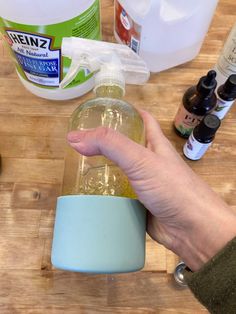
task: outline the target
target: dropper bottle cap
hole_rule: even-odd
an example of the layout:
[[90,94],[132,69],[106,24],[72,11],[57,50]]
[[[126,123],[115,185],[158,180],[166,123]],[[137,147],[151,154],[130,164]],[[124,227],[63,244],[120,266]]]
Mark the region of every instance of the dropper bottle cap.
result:
[[215,90],[217,85],[216,76],[216,72],[213,70],[212,70],[208,72],[207,75],[202,77],[199,81],[197,86],[197,90],[202,96],[207,97],[211,97],[213,94]]
[[227,95],[228,98],[235,99],[236,97],[236,74],[233,74],[230,76],[229,77],[225,83],[222,87],[222,92],[226,95]]
[[193,132],[194,137],[200,142],[203,143],[208,143],[212,141],[213,140],[215,135],[221,124],[221,120],[216,116],[212,114],[209,114],[205,116],[198,126],[196,126]]

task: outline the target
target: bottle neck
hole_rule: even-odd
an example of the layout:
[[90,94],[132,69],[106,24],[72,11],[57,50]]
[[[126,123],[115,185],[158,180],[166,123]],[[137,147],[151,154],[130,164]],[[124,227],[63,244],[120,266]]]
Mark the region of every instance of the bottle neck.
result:
[[109,98],[121,99],[123,97],[124,93],[123,89],[117,85],[107,85],[105,84],[100,86],[96,88],[95,87],[95,91],[96,97]]

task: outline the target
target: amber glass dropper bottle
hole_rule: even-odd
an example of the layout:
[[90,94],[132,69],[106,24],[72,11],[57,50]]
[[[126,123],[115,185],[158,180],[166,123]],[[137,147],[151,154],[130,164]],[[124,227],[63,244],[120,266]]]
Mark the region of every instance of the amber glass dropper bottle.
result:
[[183,97],[182,103],[176,115],[174,122],[174,126],[177,133],[184,138],[188,138],[195,126],[197,126],[204,117],[206,115],[212,111],[216,105],[217,99],[215,94],[215,90],[217,85],[216,79],[216,73],[213,69],[207,73],[208,74],[200,79],[197,85],[189,88],[185,93]]

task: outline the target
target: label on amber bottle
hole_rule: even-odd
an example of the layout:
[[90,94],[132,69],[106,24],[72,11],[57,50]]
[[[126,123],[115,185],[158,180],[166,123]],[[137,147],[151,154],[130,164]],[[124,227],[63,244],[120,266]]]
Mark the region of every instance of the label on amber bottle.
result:
[[216,115],[218,118],[223,119],[228,112],[232,106],[234,104],[235,100],[231,101],[226,101],[222,99],[218,96],[217,104],[212,114]]
[[198,116],[194,114],[190,113],[185,109],[183,105],[181,105],[176,115],[174,123],[175,128],[185,137],[189,137],[191,133],[195,126],[197,126],[203,118],[203,116]]

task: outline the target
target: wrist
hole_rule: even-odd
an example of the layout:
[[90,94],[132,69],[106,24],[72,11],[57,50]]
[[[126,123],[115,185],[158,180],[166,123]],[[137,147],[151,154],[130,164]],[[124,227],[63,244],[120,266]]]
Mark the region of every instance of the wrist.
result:
[[203,211],[198,208],[198,211],[191,221],[188,221],[188,225],[184,226],[175,233],[175,239],[172,243],[174,247],[170,248],[179,256],[192,271],[197,271],[227,245],[236,235],[236,216],[226,205],[221,203],[220,206],[206,209]]

